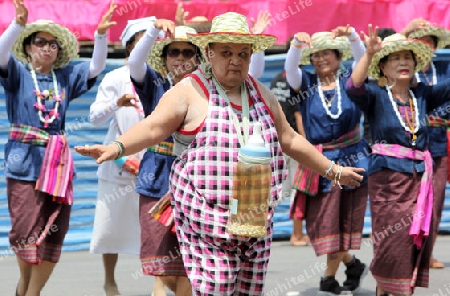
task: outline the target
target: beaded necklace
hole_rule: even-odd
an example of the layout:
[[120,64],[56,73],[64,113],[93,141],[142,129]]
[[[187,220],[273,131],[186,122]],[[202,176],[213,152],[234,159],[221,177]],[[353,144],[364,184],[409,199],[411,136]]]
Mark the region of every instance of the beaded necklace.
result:
[[[432,73],[432,81],[429,80],[425,72],[423,71],[421,71],[423,74],[426,81],[430,86],[433,85],[437,84],[437,80],[436,69],[433,63],[431,61],[430,67],[431,65]],[[417,73],[415,74],[417,82],[421,82],[419,73]]]
[[[333,119],[338,119],[342,113],[342,99],[340,90],[339,75],[336,75],[335,86],[335,95],[329,101],[325,99],[324,93],[323,93],[320,80],[318,77],[318,91],[320,99],[321,99],[322,105],[325,110],[327,115],[331,117]],[[338,110],[337,114],[332,114],[329,108],[335,96],[337,96],[337,104]]]

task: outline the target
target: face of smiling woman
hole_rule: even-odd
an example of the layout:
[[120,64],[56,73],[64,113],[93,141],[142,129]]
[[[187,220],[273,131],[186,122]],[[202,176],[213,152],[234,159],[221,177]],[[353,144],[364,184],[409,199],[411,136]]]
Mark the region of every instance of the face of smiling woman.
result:
[[382,70],[385,76],[388,78],[389,84],[399,80],[411,80],[414,74],[414,69],[416,64],[414,56],[412,52],[408,50],[403,50],[390,54],[385,62],[380,63],[380,70]]
[[209,44],[209,58],[214,76],[225,89],[228,90],[235,88],[240,85],[244,81],[248,74],[250,62],[250,60],[252,53],[251,44],[221,43]]

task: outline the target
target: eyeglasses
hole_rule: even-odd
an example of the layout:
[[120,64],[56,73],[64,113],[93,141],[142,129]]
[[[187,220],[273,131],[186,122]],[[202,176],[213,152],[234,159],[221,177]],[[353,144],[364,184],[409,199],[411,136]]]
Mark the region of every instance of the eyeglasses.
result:
[[311,55],[311,59],[317,61],[315,60],[319,60],[322,56],[325,59],[329,58],[332,54],[332,51],[330,50],[326,50],[324,51],[315,53]]
[[176,58],[181,54],[186,58],[192,58],[196,53],[196,51],[191,49],[185,49],[181,50],[177,48],[167,49],[167,56],[172,58]]
[[40,37],[37,37],[33,39],[32,43],[36,46],[40,48],[42,48],[48,44],[50,48],[54,50],[62,48],[61,47],[59,43],[56,39],[50,40]]

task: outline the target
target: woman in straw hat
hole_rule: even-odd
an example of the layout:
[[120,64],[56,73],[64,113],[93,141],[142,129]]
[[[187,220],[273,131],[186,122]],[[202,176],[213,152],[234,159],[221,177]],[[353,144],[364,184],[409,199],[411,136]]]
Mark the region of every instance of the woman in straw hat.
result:
[[70,101],[80,96],[91,88],[106,65],[107,47],[106,32],[115,23],[110,21],[116,6],[113,3],[98,25],[92,62],[81,63],[73,66],[68,63],[77,57],[77,39],[68,29],[52,22],[41,20],[27,25],[28,11],[22,1],[15,1],[16,14],[15,19],[0,38],[0,81],[5,90],[8,119],[11,123],[9,137],[5,150],[7,186],[7,193],[12,226],[9,236],[10,242],[17,256],[21,276],[16,295],[38,295],[46,283],[59,259],[64,238],[68,230],[71,205],[73,201],[72,180],[74,174],[73,161],[64,132],[65,115]]
[[[450,84],[448,80],[432,86],[422,83],[414,84],[414,73],[424,68],[432,59],[433,51],[427,43],[407,38],[400,34],[391,35],[382,41],[377,35],[377,29],[369,25],[368,35],[364,35],[367,50],[354,70],[351,77],[347,82],[347,91],[351,99],[363,110],[367,112],[374,143],[369,165],[369,193],[372,221],[372,231],[374,246],[374,258],[371,265],[371,271],[377,282],[378,291],[376,295],[411,295],[416,287],[427,287],[429,266],[433,240],[433,196],[432,181],[433,177],[432,158],[428,148],[428,139],[425,114],[450,100]],[[364,83],[368,75],[379,82]]]
[[[107,296],[120,295],[115,279],[115,269],[119,254],[140,254],[140,241],[141,231],[152,231],[148,229],[140,229],[139,218],[139,196],[134,190],[130,191],[129,187],[134,189],[139,166],[144,150],[140,152],[120,159],[114,162],[107,162],[99,166],[98,173],[99,182],[98,187],[98,199],[96,205],[92,238],[90,245],[90,253],[102,254],[105,276],[104,289]],[[130,79],[130,70],[127,61],[130,54],[139,40],[156,19],[154,16],[135,20],[129,20],[120,38],[126,51],[126,61],[125,65],[106,74],[101,83],[95,100],[90,109],[90,121],[95,125],[101,125],[110,120],[108,132],[103,143],[106,145],[144,118],[144,112]],[[155,282],[154,291],[156,296],[165,295],[164,285],[158,277]],[[119,198],[110,198],[116,196]]]
[[[433,228],[434,232],[434,241],[436,240],[443,209],[445,198],[445,192],[449,169],[447,151],[448,142],[447,135],[447,127],[449,126],[450,115],[447,108],[450,106],[448,103],[428,113],[428,120],[429,149],[434,161],[433,172],[434,207],[435,221]],[[446,29],[434,26],[422,18],[418,18],[411,21],[401,33],[407,37],[418,39],[427,42],[434,49],[441,49],[450,43],[450,31]],[[433,85],[447,78],[450,78],[450,64],[446,61],[432,61],[414,75],[418,82],[422,82]],[[437,260],[432,257],[430,263],[430,268],[444,268],[444,263]]]
[[[326,157],[343,166],[353,166],[366,169],[368,165],[368,142],[361,137],[360,128],[361,111],[345,94],[345,82],[352,69],[342,69],[341,62],[354,56],[357,62],[364,53],[365,47],[354,29],[348,25],[338,27],[331,32],[321,32],[311,35],[300,32],[295,35],[287,55],[285,66],[287,80],[295,94],[294,100],[300,111],[306,138],[320,150]],[[308,171],[300,164],[292,185],[297,191],[294,201],[293,208],[298,208],[307,194],[305,217],[307,233],[317,256],[327,254],[327,267],[320,281],[319,294],[324,295],[336,295],[345,290],[355,291],[361,284],[361,280],[368,272],[368,267],[349,253],[348,250],[356,250],[360,248],[362,231],[367,200],[367,178],[366,174],[360,188],[348,187],[340,188],[332,185],[331,181],[316,174],[307,178]],[[341,288],[335,276],[341,262],[345,264],[347,277]],[[314,74],[298,68],[299,60],[302,65],[312,64],[315,70]]]
[[[189,35],[189,40],[209,53],[208,62],[177,84],[162,97],[153,113],[116,140],[119,145],[113,144],[107,146],[77,147],[77,152],[94,157],[99,163],[138,151],[143,148],[158,143],[172,134],[175,140],[174,151],[179,155],[172,166],[171,175],[171,196],[181,253],[194,295],[262,295],[270,250],[272,227],[271,219],[285,173],[281,148],[297,160],[344,185],[359,186],[363,169],[343,167],[332,163],[315,149],[289,126],[275,97],[265,86],[248,75],[251,54],[272,46],[276,38],[270,35],[250,34],[245,16],[230,12],[214,17],[210,33],[195,34]],[[233,173],[241,140],[246,141],[235,132],[239,128],[242,117],[249,123],[243,134],[250,134],[249,128],[256,122],[262,123],[263,129],[262,133],[271,150],[272,181],[270,214],[267,223],[267,235],[259,239],[232,235],[225,230],[230,213],[230,200],[232,196]]]

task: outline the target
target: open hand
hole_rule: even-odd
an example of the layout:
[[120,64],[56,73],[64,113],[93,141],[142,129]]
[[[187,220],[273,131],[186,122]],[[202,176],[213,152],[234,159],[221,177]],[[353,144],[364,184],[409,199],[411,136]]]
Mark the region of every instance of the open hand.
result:
[[103,145],[95,145],[91,146],[87,145],[83,146],[75,146],[74,148],[76,152],[84,156],[92,157],[92,158],[96,159],[97,164],[100,164],[106,161],[113,160],[118,156],[119,152],[119,148],[115,144],[111,144],[107,146]]
[[117,101],[117,106],[122,107],[129,107],[131,106],[136,108],[139,109],[139,105],[136,103],[140,100],[137,97],[131,94],[123,94]]
[[180,26],[185,25],[187,17],[189,14],[190,13],[185,11],[182,3],[179,3],[177,6],[175,17],[175,24],[176,26]]
[[382,41],[380,37],[378,37],[378,29],[377,25],[374,30],[372,27],[372,24],[368,24],[368,35],[367,35],[362,31],[361,33],[364,37],[364,42],[366,46],[366,52],[369,54],[373,54],[381,50],[383,47]]
[[17,24],[18,24],[24,27],[27,22],[28,18],[28,9],[25,7],[24,2],[23,0],[13,0],[14,6],[15,4],[16,15],[15,19]]
[[353,33],[354,29],[348,24],[345,26],[339,26],[331,31],[333,34],[333,38],[340,37],[348,37]]
[[256,21],[252,18],[251,19],[252,27],[251,25],[251,30],[250,30],[252,34],[262,34],[270,23],[270,13],[267,11],[259,11]]
[[162,30],[166,33],[166,37],[173,39],[174,39],[175,35],[175,25],[173,21],[165,19],[159,19],[154,22],[154,27],[160,30]]
[[113,2],[115,1],[111,1],[109,9],[106,14],[102,16],[100,23],[98,24],[97,31],[100,35],[106,34],[107,30],[118,23],[114,22],[116,21],[111,21],[112,16],[114,12],[118,5]]

